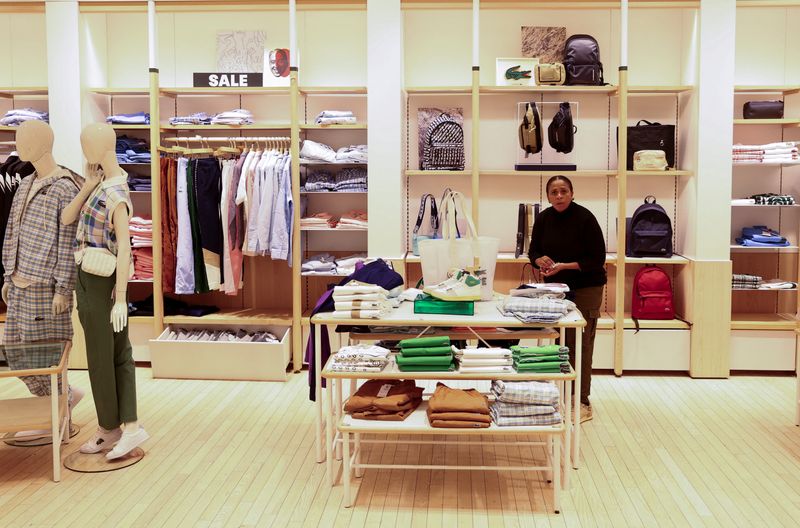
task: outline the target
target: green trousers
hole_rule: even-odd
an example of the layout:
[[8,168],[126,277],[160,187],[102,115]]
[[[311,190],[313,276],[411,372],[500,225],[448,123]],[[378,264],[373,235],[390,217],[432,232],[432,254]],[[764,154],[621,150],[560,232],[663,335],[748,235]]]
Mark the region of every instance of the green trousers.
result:
[[114,332],[109,318],[113,304],[112,295],[116,282],[115,274],[109,277],[101,277],[84,272],[79,268],[77,273],[76,288],[77,306],[80,321],[84,331],[89,374],[99,425],[108,430],[114,429],[125,423],[137,421],[135,370],[127,324],[119,334]]

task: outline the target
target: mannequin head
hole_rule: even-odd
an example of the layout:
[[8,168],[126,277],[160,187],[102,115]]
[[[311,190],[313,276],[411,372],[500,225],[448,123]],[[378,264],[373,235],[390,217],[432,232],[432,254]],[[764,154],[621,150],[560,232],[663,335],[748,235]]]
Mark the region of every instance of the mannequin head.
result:
[[54,140],[54,135],[50,125],[42,121],[34,120],[22,122],[16,133],[16,146],[19,157],[22,161],[31,162],[35,164],[47,155],[52,155]]
[[82,131],[80,138],[83,152],[89,164],[99,164],[106,158],[109,152],[115,153],[116,138],[116,134],[114,130],[110,125],[103,123],[93,123],[85,127]]

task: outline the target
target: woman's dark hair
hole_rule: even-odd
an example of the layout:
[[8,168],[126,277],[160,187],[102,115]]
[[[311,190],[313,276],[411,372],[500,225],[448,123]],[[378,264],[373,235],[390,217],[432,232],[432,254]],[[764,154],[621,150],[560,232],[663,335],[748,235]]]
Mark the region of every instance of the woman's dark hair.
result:
[[557,175],[552,177],[547,181],[546,188],[546,194],[549,194],[549,189],[552,183],[559,181],[564,181],[569,188],[570,192],[574,192],[572,183],[570,179],[565,176],[561,175]]

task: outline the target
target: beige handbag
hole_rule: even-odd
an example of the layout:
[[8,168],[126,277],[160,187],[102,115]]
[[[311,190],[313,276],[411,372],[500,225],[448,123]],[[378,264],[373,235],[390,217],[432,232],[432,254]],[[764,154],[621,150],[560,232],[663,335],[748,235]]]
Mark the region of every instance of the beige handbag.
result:
[[117,258],[112,252],[105,248],[88,247],[84,249],[80,256],[76,255],[76,260],[81,259],[75,264],[79,264],[81,268],[84,272],[103,277],[110,277],[116,270]]
[[659,170],[666,170],[668,167],[665,150],[641,150],[635,152],[633,156],[633,171]]
[[537,85],[563,85],[566,80],[566,73],[564,65],[561,63],[543,63],[535,65],[535,81]]

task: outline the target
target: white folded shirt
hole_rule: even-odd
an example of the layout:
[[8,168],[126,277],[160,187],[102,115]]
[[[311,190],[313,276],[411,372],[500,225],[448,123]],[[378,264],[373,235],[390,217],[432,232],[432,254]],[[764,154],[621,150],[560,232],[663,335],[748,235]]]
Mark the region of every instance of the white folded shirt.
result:
[[467,348],[458,351],[457,354],[466,359],[477,359],[508,358],[512,358],[512,353],[510,350],[501,348]]
[[515,371],[512,366],[460,366],[459,369],[460,372],[485,373],[514,373]]
[[335,311],[331,314],[333,318],[348,319],[378,319],[387,314],[389,310],[352,310],[348,311]]
[[355,301],[341,301],[335,302],[335,310],[338,311],[363,310],[375,310],[390,309],[390,304],[386,301],[363,301],[357,300]]
[[345,295],[370,294],[377,293],[388,297],[388,291],[380,286],[373,284],[364,283],[357,281],[351,281],[343,286],[338,286],[334,287],[334,298],[336,294]]
[[368,294],[360,294],[346,295],[338,294],[334,293],[333,298],[335,302],[360,301],[387,301],[387,296],[383,294],[376,293]]
[[513,366],[513,358],[499,358],[483,359],[465,358],[463,357],[459,359],[460,364],[464,366],[475,366],[473,367],[482,366]]

